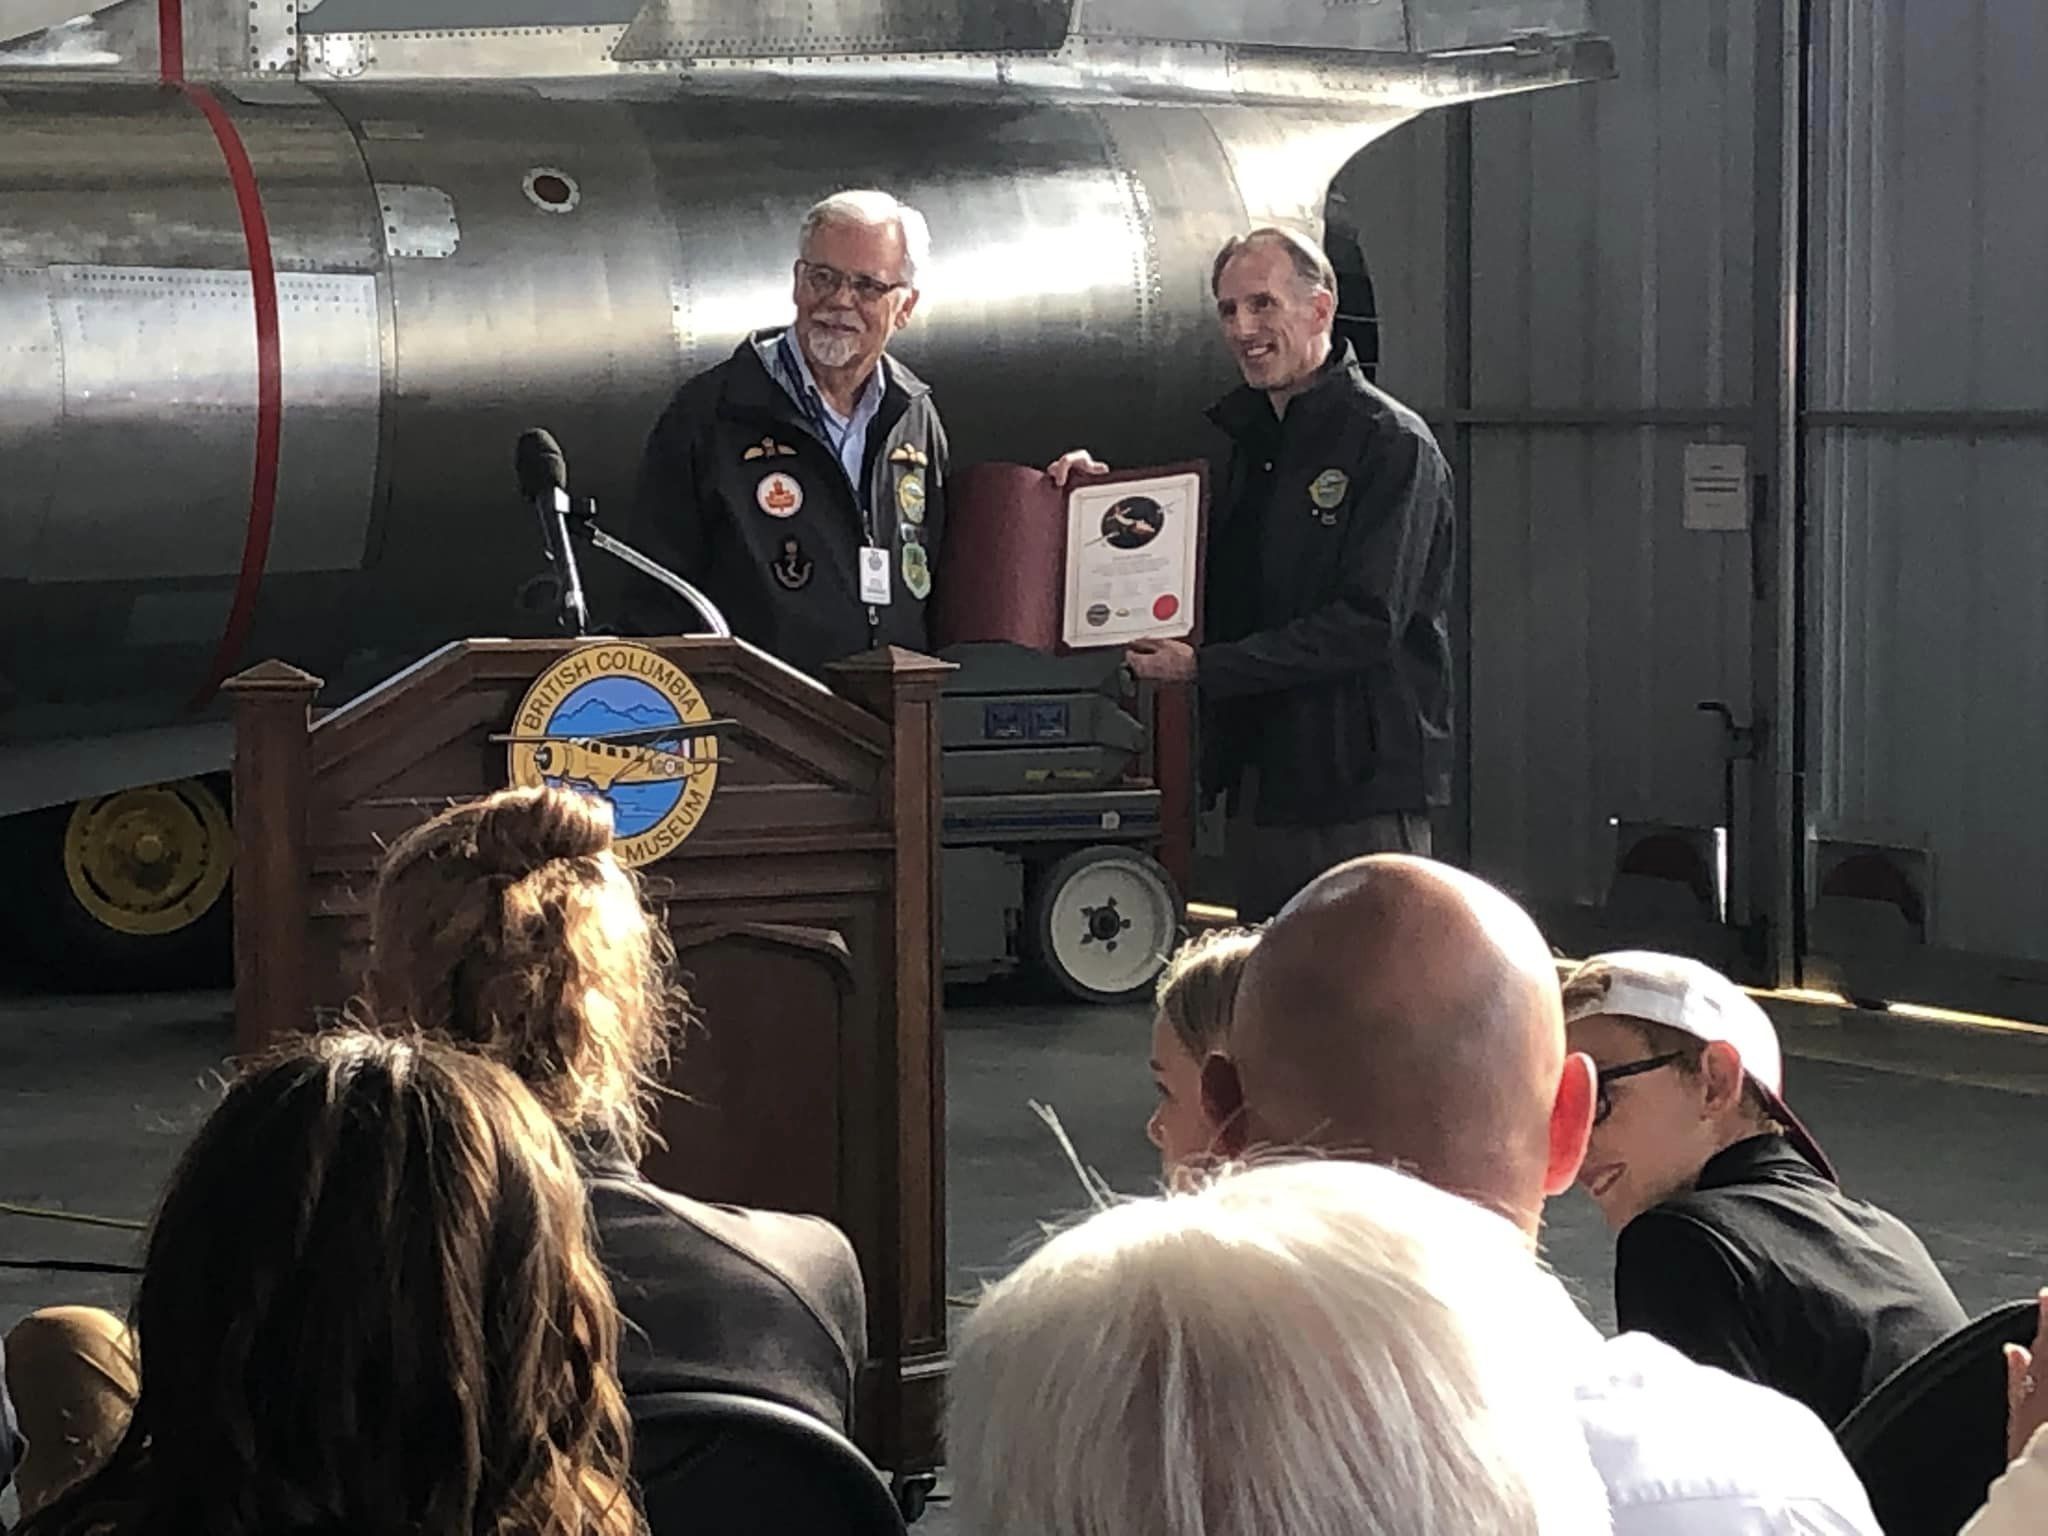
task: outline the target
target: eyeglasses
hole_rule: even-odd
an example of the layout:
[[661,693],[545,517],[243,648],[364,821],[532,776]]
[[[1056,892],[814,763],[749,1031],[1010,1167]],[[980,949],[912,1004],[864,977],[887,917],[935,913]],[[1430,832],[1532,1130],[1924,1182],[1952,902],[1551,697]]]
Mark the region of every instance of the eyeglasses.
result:
[[844,286],[850,289],[857,302],[865,306],[876,304],[890,294],[907,286],[903,282],[886,283],[876,278],[862,274],[845,273],[828,265],[799,260],[796,267],[807,291],[814,299],[822,301],[831,298]]
[[1613,1111],[1613,1103],[1609,1088],[1613,1082],[1640,1075],[1671,1065],[1683,1059],[1686,1053],[1682,1051],[1673,1051],[1649,1058],[1600,1070],[1596,1074],[1597,1093],[1594,1124],[1599,1125],[1607,1121]]

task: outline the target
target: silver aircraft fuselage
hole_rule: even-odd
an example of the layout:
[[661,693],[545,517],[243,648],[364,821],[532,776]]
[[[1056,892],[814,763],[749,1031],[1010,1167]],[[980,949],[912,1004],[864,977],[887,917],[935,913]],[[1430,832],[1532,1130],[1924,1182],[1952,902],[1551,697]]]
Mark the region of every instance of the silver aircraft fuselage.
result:
[[522,428],[547,426],[567,450],[574,489],[621,513],[646,432],[679,381],[726,356],[746,330],[787,318],[795,226],[808,203],[843,185],[885,185],[928,213],[936,251],[902,355],[935,386],[958,460],[1041,460],[1078,443],[1123,463],[1181,456],[1203,445],[1202,408],[1232,380],[1209,314],[1208,266],[1220,242],[1258,219],[1316,223],[1331,177],[1363,146],[1429,104],[1600,73],[1597,49],[1500,50],[1479,59],[1386,61],[1378,89],[1331,97],[1329,61],[1285,56],[1204,86],[1131,49],[1060,63],[913,60],[785,61],[708,80],[688,68],[516,80],[334,79],[354,58],[330,40],[304,43],[292,75],[189,86],[0,69],[0,815],[220,766],[226,745],[211,692],[225,671],[275,655],[329,678],[333,702],[454,636],[531,630],[512,597],[541,564],[536,526],[512,493],[511,447]]

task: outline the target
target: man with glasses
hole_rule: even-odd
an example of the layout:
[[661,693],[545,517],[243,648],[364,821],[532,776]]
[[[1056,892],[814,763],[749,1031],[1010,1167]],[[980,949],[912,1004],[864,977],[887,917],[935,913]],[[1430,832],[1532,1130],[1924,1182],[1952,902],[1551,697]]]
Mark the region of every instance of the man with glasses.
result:
[[[1450,867],[1402,854],[1359,858],[1317,877],[1263,932],[1241,976],[1226,1042],[1203,1062],[1201,1096],[1215,1152],[1230,1158],[1289,1147],[1392,1164],[1507,1217],[1536,1245],[1546,1198],[1571,1188],[1585,1151],[1599,1093],[1594,1062],[1568,1049],[1552,953],[1532,921],[1505,893]],[[1582,1429],[1608,1492],[1615,1536],[1873,1536],[1878,1528],[1866,1494],[1827,1429],[1809,1409],[1781,1394],[1704,1366],[1641,1332],[1603,1341],[1590,1325],[1564,1342]],[[1617,1094],[1656,1075],[1646,1072],[1612,1086]]]
[[1836,1425],[1891,1372],[1966,1323],[1965,1313],[1919,1239],[1895,1217],[1843,1193],[1829,1158],[1784,1100],[1782,1052],[1772,1021],[1757,1003],[1717,971],[1689,959],[1644,951],[1595,956],[1568,978],[1563,995],[1570,1047],[1595,1063],[1598,1087],[1590,1145],[1577,1179],[1618,1233],[1615,1286],[1618,1324],[1653,1334],[1698,1360],[1779,1389]]
[[[914,314],[930,242],[924,217],[885,192],[849,190],[812,207],[802,223],[793,271],[794,324],[752,333],[728,359],[684,383],[650,435],[642,464],[628,538],[702,588],[723,610],[735,633],[804,671],[887,644],[927,650],[926,611],[944,518],[948,446],[929,388],[885,350]],[[636,579],[625,604],[629,628],[648,633],[681,629],[690,617],[665,592]]]

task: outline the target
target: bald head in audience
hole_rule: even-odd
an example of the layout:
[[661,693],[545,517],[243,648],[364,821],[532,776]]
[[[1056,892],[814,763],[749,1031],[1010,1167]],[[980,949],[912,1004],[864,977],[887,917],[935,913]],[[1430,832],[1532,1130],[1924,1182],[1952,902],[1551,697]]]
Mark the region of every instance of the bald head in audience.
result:
[[1566,1052],[1559,988],[1550,950],[1530,917],[1502,891],[1448,866],[1408,856],[1380,855],[1338,866],[1310,885],[1270,924],[1242,976],[1227,1047],[1203,1066],[1204,1109],[1216,1131],[1215,1150],[1233,1158],[1253,1148],[1295,1146],[1399,1166],[1431,1183],[1499,1210],[1534,1235],[1545,1197],[1570,1187],[1584,1153],[1596,1096],[1592,1064]]

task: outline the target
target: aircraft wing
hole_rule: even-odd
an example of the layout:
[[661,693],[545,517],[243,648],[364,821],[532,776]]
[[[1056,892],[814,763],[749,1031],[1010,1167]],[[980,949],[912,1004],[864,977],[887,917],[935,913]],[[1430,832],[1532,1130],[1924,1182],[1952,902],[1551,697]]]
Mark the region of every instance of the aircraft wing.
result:
[[104,0],[96,6],[91,0],[0,0],[0,44],[36,34],[78,17],[108,7],[114,0]]
[[618,743],[628,745],[691,740],[715,736],[720,730],[736,727],[739,721],[731,718],[714,718],[709,720],[620,731],[591,733],[571,732],[554,735],[494,735],[488,739],[495,743],[536,744],[558,741]]
[[1099,104],[1334,108],[1347,114],[1423,109],[1462,100],[1613,75],[1612,46],[1594,34],[1588,0],[1385,0],[1373,5],[1307,3],[1303,0],[812,0],[646,0],[609,49],[615,68],[677,70],[695,91],[797,90],[910,100],[1019,99]]
[[681,59],[1004,52],[1043,53],[1090,45],[1173,44],[1224,45],[1404,55],[1507,45],[1535,36],[1582,36],[1594,31],[1588,0],[1418,0],[1368,5],[1303,4],[1300,0],[736,0],[646,0],[613,50],[621,62],[677,61]]
[[1108,104],[1415,110],[1500,93],[1612,76],[1613,49],[1595,35],[1589,0],[1019,0],[0,0],[0,66],[74,65],[154,74],[161,16],[182,15],[187,68],[209,78],[295,76],[306,83],[434,79],[592,81],[599,92],[622,80],[637,93],[764,94],[948,102],[997,99]]

